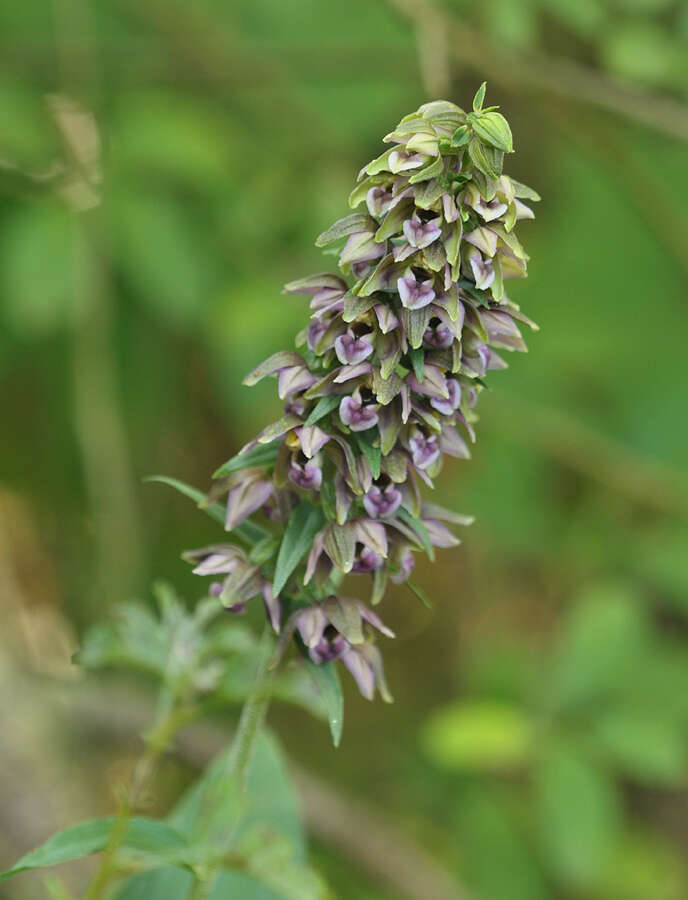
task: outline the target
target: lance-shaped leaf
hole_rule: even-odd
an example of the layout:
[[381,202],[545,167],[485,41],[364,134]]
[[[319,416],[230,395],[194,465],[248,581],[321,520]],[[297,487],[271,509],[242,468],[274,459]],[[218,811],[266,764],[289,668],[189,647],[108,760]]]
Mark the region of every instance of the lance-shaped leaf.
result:
[[309,414],[304,424],[307,426],[313,425],[326,416],[340,404],[340,396],[334,396],[327,396],[320,398]]
[[252,467],[261,466],[269,466],[274,463],[277,455],[278,447],[269,445],[268,446],[260,445],[254,447],[246,452],[235,455],[215,471],[212,478],[218,478],[231,473]]
[[343,525],[347,520],[349,511],[352,505],[353,497],[344,479],[338,471],[334,480],[335,502],[335,518],[338,524]]
[[302,418],[290,413],[268,426],[260,432],[257,439],[260,444],[267,444],[275,440],[294,428],[302,424]]
[[494,110],[469,116],[469,123],[475,133],[484,141],[498,150],[509,153],[514,152],[513,139],[510,127],[504,116]]
[[287,367],[298,366],[305,366],[305,360],[300,354],[293,351],[279,351],[271,356],[255,368],[248,374],[244,377],[243,384],[247,386],[253,386],[265,377],[274,374]]
[[427,210],[432,209],[443,193],[445,189],[440,180],[434,178],[416,185],[414,189],[414,196],[415,204],[419,209]]
[[369,466],[372,478],[376,479],[380,477],[381,454],[381,447],[372,445],[372,437],[368,439],[368,432],[364,433],[359,433],[355,434],[355,439]]
[[347,287],[346,283],[342,277],[338,275],[330,273],[317,273],[290,282],[285,285],[283,289],[283,293],[298,293],[315,294],[324,289],[337,290],[346,291]]
[[[502,151],[497,150],[485,145],[480,139],[473,137],[469,143],[468,148],[469,156],[475,167],[489,179],[495,180],[498,179],[502,171]],[[494,191],[489,199],[493,198],[496,191],[496,184],[494,185]],[[480,180],[474,178],[478,185]]]
[[498,224],[492,224],[491,227],[494,232],[517,258],[521,260],[527,260],[530,258],[523,248],[519,240],[513,232],[506,232],[502,226]]
[[398,149],[393,147],[386,151],[367,165],[364,171],[371,176],[384,171],[391,171],[390,166],[390,156]]
[[408,353],[413,369],[416,378],[418,382],[422,382],[424,376],[425,364],[425,351],[421,348],[410,348]]
[[375,300],[369,296],[359,296],[352,294],[348,294],[344,299],[344,305],[342,313],[342,319],[347,323],[353,322],[373,307]]
[[351,572],[355,556],[355,544],[354,531],[351,524],[340,525],[332,522],[324,532],[324,549],[336,567],[345,573]]
[[296,568],[311,547],[315,536],[323,524],[323,515],[321,509],[304,500],[293,512],[288,523],[279,549],[273,582],[273,591],[275,596],[279,595]]
[[484,81],[480,86],[475,95],[473,99],[473,112],[479,112],[482,108],[486,92],[486,82]]
[[448,522],[452,524],[463,526],[469,526],[473,524],[475,520],[473,516],[457,513],[442,506],[430,503],[423,503],[421,509],[421,515],[423,519],[434,519]]
[[444,244],[447,260],[451,266],[455,265],[458,259],[461,239],[462,235],[462,228],[463,224],[460,219],[445,228],[444,235]]
[[[149,483],[160,483],[170,486],[195,502],[200,509],[218,523],[224,525],[225,521],[225,510],[222,504],[218,503],[207,504],[208,496],[203,492],[179,480],[166,476],[148,476],[142,480]],[[270,535],[268,531],[252,522],[245,521],[234,530],[234,536],[250,546]]]
[[390,403],[399,393],[403,385],[401,378],[394,372],[386,379],[382,377],[378,369],[373,369],[373,391],[379,403],[384,406]]
[[386,566],[382,566],[373,571],[373,586],[371,596],[371,604],[375,605],[379,604],[384,596],[389,578],[389,574]]
[[323,247],[340,239],[345,236],[360,232],[374,232],[378,224],[366,213],[353,213],[337,221],[329,228],[317,237],[315,244],[318,247]]
[[511,178],[510,179],[516,198],[527,199],[536,202],[541,200],[540,195],[533,189]]
[[403,222],[411,216],[415,204],[411,198],[405,198],[388,212],[382,224],[377,230],[375,234],[375,240],[381,242],[401,233]]
[[414,349],[420,348],[432,314],[432,307],[426,306],[419,309],[408,309],[402,308],[400,313],[402,321],[410,346]]
[[420,519],[414,516],[403,507],[398,510],[397,515],[402,521],[413,533],[417,538],[431,561],[435,562],[435,553],[426,527]]
[[[82,858],[105,849],[109,841],[113,829],[117,823],[117,817],[109,817],[85,822],[54,834],[42,845],[24,856],[10,869],[0,874],[0,882],[22,872]],[[186,845],[185,840],[175,829],[163,822],[150,819],[137,817],[129,821],[120,847],[123,851],[159,862],[169,859],[173,851],[178,851]]]
[[338,671],[335,664],[331,662],[327,662],[316,665],[306,656],[306,667],[323,699],[327,712],[330,729],[334,746],[338,747],[341,740],[343,725],[343,696]]
[[358,291],[359,296],[366,297],[378,290],[388,290],[393,282],[394,283],[399,267],[391,253],[383,257],[374,270],[361,286]]
[[396,399],[386,406],[381,407],[378,413],[378,427],[380,435],[380,448],[383,456],[387,456],[396,444],[397,437],[401,428],[401,403]]
[[386,334],[378,334],[375,343],[375,348],[377,351],[380,362],[380,370],[382,378],[389,378],[394,371],[401,357],[401,335],[397,329]]
[[412,175],[409,179],[409,184],[414,184],[435,178],[443,173],[444,167],[444,158],[439,154],[431,163]]

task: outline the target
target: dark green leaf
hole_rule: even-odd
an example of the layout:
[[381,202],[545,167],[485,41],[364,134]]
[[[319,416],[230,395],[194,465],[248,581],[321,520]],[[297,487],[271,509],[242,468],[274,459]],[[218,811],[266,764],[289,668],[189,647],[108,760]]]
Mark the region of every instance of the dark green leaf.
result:
[[435,560],[435,556],[434,549],[430,541],[429,535],[424,524],[420,519],[415,517],[410,513],[404,507],[400,507],[397,513],[398,517],[409,526],[418,537],[431,562]]
[[370,440],[363,434],[355,434],[358,446],[368,462],[374,479],[380,478],[381,456],[381,450],[379,446],[373,446]]
[[323,247],[345,236],[361,232],[374,232],[377,227],[377,223],[372,219],[368,213],[353,213],[337,221],[328,229],[318,236],[315,243],[316,247]]
[[416,378],[420,383],[423,379],[424,375],[424,367],[425,351],[421,348],[409,348],[409,355]]
[[266,465],[270,465],[274,462],[277,455],[278,447],[270,445],[260,445],[254,447],[245,453],[235,455],[216,470],[212,478],[217,478],[246,468]]
[[[166,476],[147,476],[143,481],[147,483],[159,483],[168,485],[196,502],[199,509],[224,526],[225,516],[224,506],[217,502],[206,506],[207,496],[201,491],[179,480]],[[232,530],[232,534],[251,546],[258,541],[269,536],[269,531],[254,523],[246,520]]]
[[304,500],[292,513],[279,549],[273,584],[273,590],[276,596],[281,592],[293,572],[312,545],[314,537],[323,524],[323,515],[321,510]]
[[310,659],[306,659],[306,664],[318,690],[325,700],[330,728],[334,746],[338,747],[341,740],[343,725],[343,696],[338,672],[335,663],[329,661],[316,666]]
[[473,108],[474,112],[481,111],[484,100],[486,92],[486,82],[483,82],[476,93],[473,100]]
[[427,609],[433,609],[433,606],[425,591],[409,579],[407,579],[404,583],[420,601]]
[[557,748],[550,752],[542,764],[536,778],[537,807],[542,845],[555,872],[564,885],[579,893],[597,877],[612,851],[619,834],[620,808],[618,793],[613,782],[603,770],[596,768],[573,751],[566,748]]
[[315,424],[327,415],[339,405],[342,397],[334,395],[335,396],[327,396],[320,398],[308,416],[304,424],[308,426]]
[[[59,832],[51,837],[42,845],[24,856],[10,869],[0,875],[0,882],[23,871],[50,866],[84,857],[103,850],[107,844],[113,827],[117,821],[116,816],[85,822]],[[150,856],[164,857],[165,853],[182,848],[185,844],[184,838],[173,828],[166,823],[144,818],[134,818],[129,823],[121,848]]]

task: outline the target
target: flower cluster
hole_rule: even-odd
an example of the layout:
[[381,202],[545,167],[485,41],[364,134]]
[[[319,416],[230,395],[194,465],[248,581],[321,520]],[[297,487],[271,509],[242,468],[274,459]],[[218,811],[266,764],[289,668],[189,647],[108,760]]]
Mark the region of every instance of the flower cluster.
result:
[[[408,580],[417,551],[458,544],[449,525],[469,524],[469,519],[422,500],[421,485],[431,488],[446,455],[466,459],[474,438],[475,408],[487,371],[506,367],[500,350],[526,350],[518,324],[534,325],[505,294],[505,280],[526,275],[527,256],[515,234],[517,220],[534,217],[526,201],[539,199],[535,192],[502,173],[503,154],[513,150],[508,123],[494,108],[483,109],[484,85],[470,114],[444,100],[423,105],[383,139],[392,146],[363,169],[349,202],[354,211],[318,237],[317,246],[337,245],[339,273],[315,274],[286,285],[285,293],[310,295],[311,321],[296,339],[297,351],[277,352],[246,377],[248,386],[275,375],[285,412],[218,472],[213,497],[227,493],[226,526],[228,532],[258,513],[274,537],[259,561],[230,544],[190,553],[197,574],[226,576],[211,587],[229,609],[240,610],[252,596],[262,595],[275,631],[286,616],[313,663],[341,659],[354,676],[364,697],[372,697],[376,686],[387,697],[379,652],[372,642],[373,630],[393,636],[377,616],[360,602],[336,595],[344,575],[370,575],[373,605],[382,599],[387,582]],[[307,504],[316,527],[284,583],[277,585],[275,555],[294,515]]]

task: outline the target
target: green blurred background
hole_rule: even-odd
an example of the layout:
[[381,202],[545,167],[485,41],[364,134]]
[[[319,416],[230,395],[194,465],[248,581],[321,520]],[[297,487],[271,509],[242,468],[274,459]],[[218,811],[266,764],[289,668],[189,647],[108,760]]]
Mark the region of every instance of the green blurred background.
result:
[[[290,344],[308,314],[303,299],[280,295],[283,282],[326,267],[312,240],[347,210],[346,198],[360,166],[381,152],[380,138],[420,103],[443,96],[467,107],[481,80],[511,122],[517,149],[505,168],[542,194],[535,222],[520,226],[531,260],[529,281],[515,284],[511,294],[542,329],[483,396],[479,437],[472,462],[447,465],[439,489],[443,502],[477,517],[458,551],[442,551],[435,566],[420,562],[417,578],[435,603],[429,612],[402,586],[389,593],[383,613],[399,636],[384,648],[395,706],[368,705],[348,686],[344,744],[333,752],[325,726],[296,709],[276,709],[271,718],[294,764],[318,777],[321,793],[304,795],[316,864],[344,900],[469,897],[479,900],[684,900],[688,895],[688,385],[686,277],[688,270],[688,5],[680,0],[449,0],[347,0],[197,0],[32,0],[0,6],[0,615],[0,715],[0,868],[60,825],[110,810],[118,759],[136,749],[135,724],[116,733],[110,719],[147,700],[145,686],[128,683],[116,701],[70,669],[69,656],[84,629],[162,575],[192,600],[201,590],[178,553],[217,538],[216,528],[182,498],[140,479],[158,471],[206,486],[211,471],[277,414],[273,383],[242,389],[241,378],[257,361]],[[38,897],[38,881],[20,879],[0,891],[9,900]],[[404,891],[398,875],[411,849],[418,883]],[[102,146],[99,154],[91,123],[65,97],[94,112]],[[182,776],[171,762],[165,772],[170,794]],[[339,841],[331,820],[361,840]]]

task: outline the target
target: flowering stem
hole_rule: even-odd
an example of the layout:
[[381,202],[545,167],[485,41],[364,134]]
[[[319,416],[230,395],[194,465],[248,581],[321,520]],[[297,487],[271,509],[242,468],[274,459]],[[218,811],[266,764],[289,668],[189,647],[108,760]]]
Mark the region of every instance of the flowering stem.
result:
[[157,762],[176,733],[186,720],[186,713],[163,693],[160,698],[156,723],[146,737],[146,747],[135,768],[128,788],[121,799],[119,813],[102,856],[100,865],[89,885],[84,896],[84,900],[101,900],[112,877],[117,870],[117,854],[126,836],[131,816],[144,796],[153,776]]
[[[266,626],[258,648],[258,662],[253,687],[243,706],[237,731],[227,751],[224,763],[220,768],[207,796],[208,801],[203,815],[207,822],[219,811],[215,809],[216,802],[225,803],[225,797],[221,790],[213,791],[213,787],[229,779],[236,781],[239,794],[245,791],[248,772],[255,748],[257,739],[269,705],[274,668],[269,667],[273,657],[274,641],[270,627]],[[196,879],[189,900],[206,900],[212,890],[218,875],[219,865],[213,864],[196,873]]]

